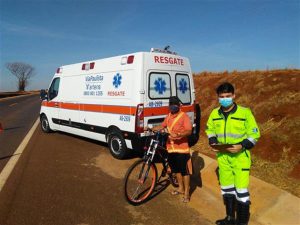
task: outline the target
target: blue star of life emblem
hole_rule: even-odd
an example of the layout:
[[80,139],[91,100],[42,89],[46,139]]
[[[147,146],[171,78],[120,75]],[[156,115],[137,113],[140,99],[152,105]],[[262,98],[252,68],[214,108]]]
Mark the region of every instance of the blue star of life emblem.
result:
[[187,84],[186,80],[182,78],[179,82],[179,89],[183,94],[188,90],[187,85]]
[[165,80],[161,79],[163,78],[158,78],[157,81],[156,79],[154,83],[155,87],[155,91],[159,93],[159,94],[163,94],[166,90],[166,84]]
[[122,77],[121,74],[117,73],[113,78],[113,86],[116,88],[118,88],[121,84]]

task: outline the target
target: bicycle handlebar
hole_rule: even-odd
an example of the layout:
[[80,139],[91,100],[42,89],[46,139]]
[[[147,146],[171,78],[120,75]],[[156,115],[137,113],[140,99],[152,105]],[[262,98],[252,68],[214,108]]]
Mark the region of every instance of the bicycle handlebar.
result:
[[169,135],[170,133],[166,130],[168,129],[164,128],[160,130],[154,130],[148,127],[147,126],[147,130],[145,131],[152,132],[154,134],[160,133],[158,134],[164,134]]

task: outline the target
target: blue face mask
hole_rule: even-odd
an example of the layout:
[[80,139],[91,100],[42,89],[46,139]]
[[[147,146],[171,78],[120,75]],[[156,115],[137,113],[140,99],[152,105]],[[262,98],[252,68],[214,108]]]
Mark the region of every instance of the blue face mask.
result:
[[232,105],[233,103],[233,98],[229,97],[231,98],[219,98],[219,101],[220,105],[226,108]]
[[180,107],[177,105],[172,105],[168,107],[170,108],[169,109],[172,114],[174,114],[178,112],[179,112]]

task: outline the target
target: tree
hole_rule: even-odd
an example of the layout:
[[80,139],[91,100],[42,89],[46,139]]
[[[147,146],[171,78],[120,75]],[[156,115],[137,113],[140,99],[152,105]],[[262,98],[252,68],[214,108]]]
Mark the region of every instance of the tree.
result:
[[24,91],[29,82],[30,78],[32,78],[35,74],[35,68],[28,64],[20,62],[15,62],[11,63],[6,63],[6,67],[11,73],[13,75],[18,79],[18,90],[20,91]]

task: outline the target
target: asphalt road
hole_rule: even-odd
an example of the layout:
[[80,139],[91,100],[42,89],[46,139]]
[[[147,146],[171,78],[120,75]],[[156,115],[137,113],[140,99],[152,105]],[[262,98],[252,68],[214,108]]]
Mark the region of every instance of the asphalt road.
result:
[[0,99],[0,121],[5,130],[0,133],[0,173],[7,162],[13,155],[16,149],[19,145],[30,129],[38,117],[40,108],[40,100],[38,95],[30,95],[28,96],[22,96],[13,98],[5,99]]
[[45,134],[38,127],[0,194],[0,224],[11,225],[81,225],[140,224],[154,225],[199,224],[203,225],[212,224],[201,216],[198,211],[181,201],[181,196],[174,196],[170,194],[172,186],[160,186],[158,194],[145,204],[138,206],[130,206],[123,197],[123,178],[127,169],[136,159],[124,160],[116,160],[110,154],[106,146],[94,141],[58,132]]

